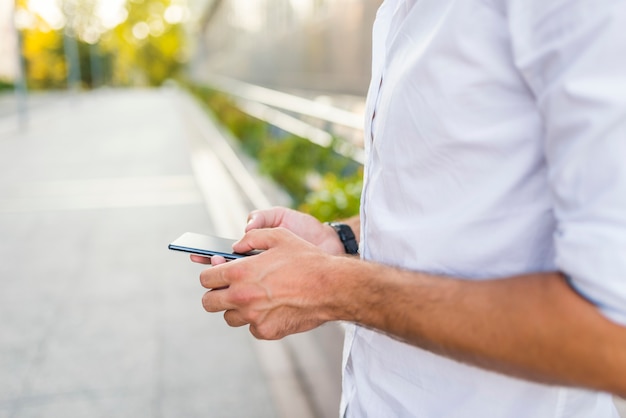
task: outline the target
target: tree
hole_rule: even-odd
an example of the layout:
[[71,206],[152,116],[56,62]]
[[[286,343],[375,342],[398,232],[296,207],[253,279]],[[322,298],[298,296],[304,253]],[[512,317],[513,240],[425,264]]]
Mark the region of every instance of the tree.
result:
[[186,36],[182,23],[184,16],[178,15],[171,10],[180,10],[183,14],[187,10],[177,2],[170,0],[153,0],[149,1],[136,0],[127,2],[127,19],[103,37],[103,43],[108,50],[115,51],[114,78],[119,84],[140,84],[159,85],[169,78],[173,77],[180,71],[187,57],[186,48]]
[[63,19],[56,28],[35,12],[29,9],[30,3],[26,0],[17,0],[16,9],[23,21],[19,28],[23,41],[23,56],[25,61],[27,81],[30,88],[42,89],[66,87],[69,80],[83,87],[95,85],[94,77],[105,78],[114,85],[159,85],[169,78],[176,76],[183,66],[187,56],[186,35],[183,24],[188,14],[185,0],[129,0],[125,6],[125,17],[115,27],[105,27],[98,14],[100,0],[58,0],[57,4]]

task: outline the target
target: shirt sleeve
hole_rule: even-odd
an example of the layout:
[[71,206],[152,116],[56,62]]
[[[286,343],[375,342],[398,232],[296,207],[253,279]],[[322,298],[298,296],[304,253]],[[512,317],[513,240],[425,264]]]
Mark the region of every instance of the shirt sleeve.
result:
[[569,277],[572,285],[579,293],[599,307],[603,314],[618,323],[626,325],[626,34],[626,0],[510,0],[507,4],[515,64],[534,95],[544,123],[545,155],[557,226],[554,238],[557,267]]

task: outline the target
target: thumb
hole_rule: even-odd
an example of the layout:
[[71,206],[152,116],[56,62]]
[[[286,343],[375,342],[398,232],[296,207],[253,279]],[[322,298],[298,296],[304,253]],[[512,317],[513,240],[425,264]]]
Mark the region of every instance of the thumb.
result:
[[233,251],[240,253],[246,253],[255,250],[268,250],[279,245],[282,242],[287,239],[286,234],[288,231],[283,228],[267,228],[263,229],[254,229],[249,231],[237,242],[233,244]]
[[266,227],[265,222],[265,218],[259,211],[255,211],[250,213],[248,217],[248,221],[245,228],[245,233],[255,229],[260,229]]
[[275,208],[252,211],[248,216],[248,222],[244,231],[248,232],[254,229],[272,228],[277,227],[282,223],[286,211],[285,208],[279,207],[275,207]]

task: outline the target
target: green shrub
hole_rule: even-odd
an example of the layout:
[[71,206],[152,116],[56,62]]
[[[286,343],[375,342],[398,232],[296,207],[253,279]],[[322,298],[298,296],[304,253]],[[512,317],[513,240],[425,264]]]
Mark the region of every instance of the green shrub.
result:
[[14,84],[10,82],[6,81],[0,79],[0,92],[11,90],[15,89],[14,88]]
[[322,221],[329,221],[339,219],[347,218],[358,213],[360,205],[360,200],[362,185],[362,169],[351,176],[345,177],[340,177],[332,173],[327,173],[321,180],[319,188],[307,194],[304,202],[297,208],[303,211],[311,214]]
[[293,135],[253,117],[240,110],[227,95],[203,86],[191,85],[190,89],[214,114],[223,125],[240,141],[242,149],[248,154],[258,160],[261,172],[268,175],[289,193],[293,202],[293,207],[310,213],[322,221],[349,217],[358,213],[362,181],[362,167],[352,160],[336,153],[331,147],[326,148],[315,144],[303,138]]

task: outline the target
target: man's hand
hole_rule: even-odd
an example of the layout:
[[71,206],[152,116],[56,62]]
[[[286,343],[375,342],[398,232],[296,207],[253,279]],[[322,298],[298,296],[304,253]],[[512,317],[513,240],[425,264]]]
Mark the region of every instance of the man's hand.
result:
[[[336,255],[345,254],[345,250],[334,229],[331,227],[322,223],[313,216],[287,208],[281,207],[277,207],[269,209],[252,211],[248,216],[248,222],[245,229],[245,233],[255,229],[280,228],[284,228],[290,231],[299,237],[318,247],[327,253]],[[210,258],[196,255],[191,255],[191,260],[196,263],[218,265],[225,262],[224,257],[214,256]],[[357,227],[353,225],[353,230],[358,231]],[[355,223],[358,223],[358,218],[355,218]]]
[[202,272],[200,279],[203,286],[210,289],[203,297],[203,307],[210,312],[225,311],[224,318],[230,326],[250,325],[250,332],[260,339],[278,339],[290,334],[310,330],[328,321],[344,320],[375,329],[407,343],[465,362],[510,375],[544,383],[578,386],[626,395],[626,328],[610,321],[600,314],[596,307],[575,292],[559,272],[540,272],[511,277],[477,281],[412,272],[348,257],[333,256],[284,228],[251,229],[233,248],[240,253],[262,248],[263,253],[214,266]]
[[310,215],[290,209],[282,207],[276,207],[271,209],[254,211],[249,214],[246,228],[246,232],[256,229],[271,228],[275,228],[279,227],[288,229],[296,235],[309,242],[317,246],[327,253],[339,255],[345,253],[344,248],[333,228],[322,223],[314,217]]
[[210,290],[203,296],[203,307],[209,312],[225,311],[224,318],[229,325],[237,327],[249,324],[251,333],[257,338],[266,339],[278,339],[290,334],[310,330],[331,319],[333,286],[329,276],[323,273],[334,257],[330,255],[284,228],[258,229],[252,228],[234,247],[235,251],[244,253],[254,249],[266,250],[260,254],[225,263],[215,263],[213,267],[202,272],[200,278],[202,285]]

